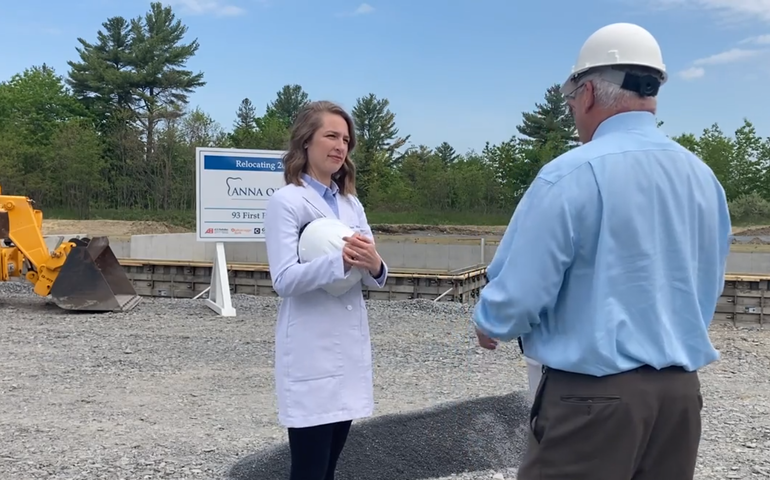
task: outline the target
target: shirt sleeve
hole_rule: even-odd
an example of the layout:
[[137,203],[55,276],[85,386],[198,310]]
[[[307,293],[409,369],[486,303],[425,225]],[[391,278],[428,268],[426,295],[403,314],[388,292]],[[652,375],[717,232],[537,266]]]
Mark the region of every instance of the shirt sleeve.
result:
[[488,283],[482,290],[473,315],[473,320],[477,328],[489,337],[505,341],[511,341],[531,331],[533,325],[539,325],[541,314],[553,308],[562,285],[564,276],[574,257],[574,221],[569,202],[559,185],[538,177],[525,193],[516,210],[492,261],[493,271]]

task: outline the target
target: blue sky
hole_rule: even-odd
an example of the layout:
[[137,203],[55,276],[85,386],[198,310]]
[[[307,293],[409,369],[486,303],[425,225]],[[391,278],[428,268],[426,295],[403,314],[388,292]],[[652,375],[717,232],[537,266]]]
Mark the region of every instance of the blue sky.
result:
[[[770,136],[767,93],[770,73],[770,0],[589,0],[585,2],[496,0],[349,0],[167,0],[202,46],[188,67],[205,73],[207,85],[192,95],[191,106],[199,106],[230,130],[238,104],[246,96],[262,111],[284,84],[299,83],[313,99],[331,99],[351,109],[357,97],[371,93],[388,98],[402,134],[411,134],[412,143],[433,146],[447,140],[460,152],[483,148],[486,141],[496,143],[512,137],[524,111],[530,111],[549,85],[561,81],[567,76],[583,42],[596,29],[613,22],[636,22],[651,31],[661,45],[671,79],[663,88],[659,102],[659,116],[671,136],[686,131],[699,133],[716,121],[730,134],[748,117],[762,136]],[[5,2],[0,9],[0,77],[3,81],[30,65],[45,63],[66,75],[66,60],[76,59],[77,36],[93,42],[102,23],[110,16],[134,17],[146,13],[150,0],[26,0],[22,2]]]

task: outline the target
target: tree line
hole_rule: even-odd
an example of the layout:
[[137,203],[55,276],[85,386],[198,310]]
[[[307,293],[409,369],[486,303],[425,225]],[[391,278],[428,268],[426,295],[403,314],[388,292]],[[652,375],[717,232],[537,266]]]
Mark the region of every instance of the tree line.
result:
[[[225,129],[199,107],[191,108],[188,95],[206,86],[205,73],[188,71],[186,64],[198,52],[198,40],[184,42],[188,30],[169,7],[154,2],[144,15],[131,19],[118,16],[107,19],[91,41],[78,37],[77,56],[68,62],[69,71],[61,76],[46,64],[32,66],[0,84],[0,185],[6,194],[31,196],[45,212],[63,212],[81,219],[108,215],[114,218],[167,218],[171,211],[182,221],[192,223],[195,209],[195,148],[199,146],[265,149],[286,149],[290,127],[298,111],[312,99],[299,84],[282,86],[261,115],[252,99],[244,98],[236,110],[233,127]],[[557,85],[551,85],[531,112],[526,112],[509,140],[496,144],[487,143],[481,151],[457,152],[448,141],[434,146],[411,144],[409,135],[400,131],[388,100],[369,93],[358,98],[351,112],[355,121],[359,143],[353,155],[358,171],[359,195],[373,217],[409,223],[435,222],[470,223],[505,222],[541,166],[578,144],[574,123]],[[770,137],[761,137],[747,119],[730,137],[716,123],[699,134],[681,134],[674,139],[700,156],[715,172],[726,189],[735,222],[762,222],[770,218]]]

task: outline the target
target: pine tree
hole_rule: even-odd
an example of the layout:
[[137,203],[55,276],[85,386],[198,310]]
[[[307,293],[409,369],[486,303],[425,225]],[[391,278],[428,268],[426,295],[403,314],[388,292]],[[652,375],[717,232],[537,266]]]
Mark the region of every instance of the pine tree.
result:
[[562,147],[566,151],[578,141],[574,120],[567,105],[566,100],[559,90],[560,86],[556,84],[548,88],[544,96],[545,102],[536,104],[534,112],[523,112],[523,123],[517,127],[518,132],[525,136],[533,146],[542,147],[548,144],[555,144]]

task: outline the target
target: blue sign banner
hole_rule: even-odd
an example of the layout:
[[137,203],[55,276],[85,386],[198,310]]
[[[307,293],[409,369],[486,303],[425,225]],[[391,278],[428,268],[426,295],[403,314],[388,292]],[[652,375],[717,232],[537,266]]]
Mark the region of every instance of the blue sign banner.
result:
[[275,158],[267,158],[230,156],[212,155],[204,155],[204,170],[248,171],[265,172],[283,172],[283,167],[282,160]]

